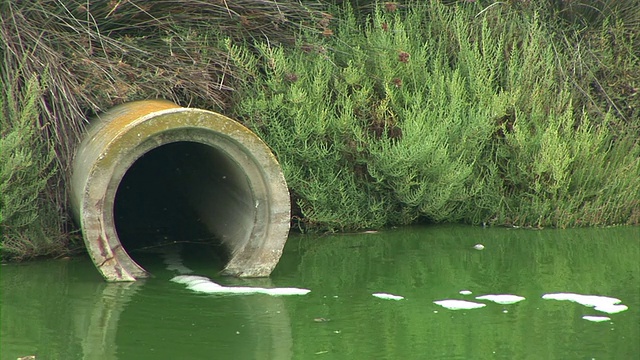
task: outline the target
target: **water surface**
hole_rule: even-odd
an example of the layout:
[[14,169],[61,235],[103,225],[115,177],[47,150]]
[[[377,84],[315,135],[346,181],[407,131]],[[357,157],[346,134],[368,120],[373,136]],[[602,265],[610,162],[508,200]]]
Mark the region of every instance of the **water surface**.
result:
[[[569,230],[526,230],[456,226],[408,227],[376,233],[323,236],[291,235],[280,263],[270,279],[245,280],[219,277],[220,263],[209,261],[208,249],[189,252],[189,246],[168,262],[182,258],[183,268],[167,264],[167,257],[156,254],[139,254],[137,258],[154,276],[147,280],[124,284],[105,284],[87,257],[5,265],[0,268],[1,313],[0,354],[3,360],[34,354],[39,359],[462,359],[639,359],[640,348],[640,228],[577,229]],[[168,280],[187,269],[226,286],[292,287],[311,289],[310,294],[293,296],[247,295],[222,295],[198,293]],[[608,314],[574,302],[541,299],[543,295],[563,292],[619,298],[629,310]],[[487,306],[468,310],[450,310],[433,303],[445,299],[479,302]],[[489,294],[513,294],[526,299],[512,304],[499,304],[474,297]],[[375,297],[374,292],[404,297],[396,301]],[[582,316],[607,316],[611,320],[595,323]],[[475,244],[484,244],[484,250],[475,250]],[[472,292],[462,296],[460,290]]]

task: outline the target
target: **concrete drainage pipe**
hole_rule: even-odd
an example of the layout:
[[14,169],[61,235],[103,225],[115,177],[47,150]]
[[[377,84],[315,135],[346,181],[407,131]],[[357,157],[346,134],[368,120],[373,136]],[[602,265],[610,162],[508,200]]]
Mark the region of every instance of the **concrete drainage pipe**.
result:
[[[220,114],[200,109],[184,108],[167,101],[154,100],[127,103],[113,108],[93,121],[77,151],[74,161],[71,185],[71,200],[75,218],[82,229],[85,245],[95,265],[107,281],[131,281],[147,276],[147,272],[131,258],[120,239],[119,221],[124,217],[136,217],[127,221],[142,227],[141,219],[158,222],[153,226],[178,227],[176,234],[185,229],[179,229],[185,222],[177,218],[189,218],[218,239],[226,250],[229,259],[223,271],[229,275],[248,277],[267,277],[279,261],[289,231],[290,211],[289,193],[279,164],[264,142],[244,126]],[[176,208],[163,218],[160,213],[167,213],[168,208]]]

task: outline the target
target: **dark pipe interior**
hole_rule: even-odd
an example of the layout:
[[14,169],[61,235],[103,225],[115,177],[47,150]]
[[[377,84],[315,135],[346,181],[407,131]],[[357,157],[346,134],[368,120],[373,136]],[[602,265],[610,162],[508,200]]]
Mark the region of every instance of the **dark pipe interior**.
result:
[[[183,251],[198,256],[210,256],[216,267],[222,268],[228,259],[216,235],[205,226],[198,211],[193,205],[193,196],[198,196],[202,186],[216,186],[205,179],[215,177],[215,171],[226,161],[223,154],[218,154],[214,148],[203,144],[192,142],[177,142],[160,146],[145,154],[131,166],[119,184],[114,202],[114,218],[116,230],[123,246],[130,256],[144,268],[150,254],[164,251],[178,244]],[[202,197],[207,191],[202,189]]]

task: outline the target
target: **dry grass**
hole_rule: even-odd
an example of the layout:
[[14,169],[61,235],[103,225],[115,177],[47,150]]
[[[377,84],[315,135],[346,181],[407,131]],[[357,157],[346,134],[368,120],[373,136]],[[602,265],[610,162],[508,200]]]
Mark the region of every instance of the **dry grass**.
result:
[[[117,104],[128,101],[153,98],[169,99],[179,104],[218,109],[225,107],[239,70],[229,64],[227,54],[218,47],[221,38],[249,39],[259,38],[278,43],[292,42],[302,27],[316,27],[317,5],[310,2],[304,5],[294,0],[189,1],[185,0],[154,1],[150,0],[52,1],[25,0],[17,2],[5,1],[0,4],[0,52],[5,80],[18,90],[35,75],[48,80],[40,100],[42,112],[39,122],[44,141],[54,145],[60,173],[51,179],[50,192],[61,217],[67,213],[66,181],[69,177],[72,157],[88,118]],[[7,118],[10,129],[12,120]]]

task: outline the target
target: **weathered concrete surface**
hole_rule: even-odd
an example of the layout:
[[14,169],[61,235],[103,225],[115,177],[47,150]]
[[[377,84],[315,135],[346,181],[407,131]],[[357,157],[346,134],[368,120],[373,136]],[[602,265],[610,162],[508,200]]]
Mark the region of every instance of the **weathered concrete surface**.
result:
[[130,281],[147,276],[147,272],[132,259],[122,245],[115,225],[114,206],[118,187],[126,173],[136,161],[151,151],[168,144],[178,143],[199,144],[193,147],[197,162],[190,174],[184,176],[185,185],[180,187],[189,204],[205,226],[225,245],[230,259],[223,272],[229,275],[248,277],[261,277],[269,275],[278,262],[288,235],[290,216],[290,203],[288,189],[279,164],[265,143],[247,128],[227,117],[210,111],[180,107],[168,101],[153,100],[128,103],[115,107],[93,121],[76,153],[71,184],[72,207],[76,221],[81,226],[86,247],[95,265],[107,281]]

